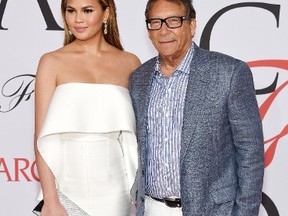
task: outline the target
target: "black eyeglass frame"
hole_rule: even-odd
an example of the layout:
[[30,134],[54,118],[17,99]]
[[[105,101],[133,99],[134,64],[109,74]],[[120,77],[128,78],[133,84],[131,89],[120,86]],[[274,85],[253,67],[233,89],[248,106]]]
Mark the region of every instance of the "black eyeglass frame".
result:
[[[188,20],[188,17],[186,16],[170,16],[172,17],[168,17],[163,19],[159,18],[155,18],[147,19],[145,20],[147,29],[149,30],[153,30],[152,31],[161,29],[161,28],[164,22],[169,29],[174,29],[179,28],[183,25],[183,21],[186,20]],[[168,23],[166,21],[167,19],[171,19],[172,18],[180,18],[181,22],[179,26],[175,27],[170,27]],[[153,29],[149,28],[149,24],[154,20],[158,20],[161,21],[160,27],[156,29]]]

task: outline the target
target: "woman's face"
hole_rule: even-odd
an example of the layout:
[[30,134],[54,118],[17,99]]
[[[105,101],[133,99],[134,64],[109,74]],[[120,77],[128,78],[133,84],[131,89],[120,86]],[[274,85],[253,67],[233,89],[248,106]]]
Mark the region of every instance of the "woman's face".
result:
[[102,35],[102,26],[104,22],[108,19],[109,13],[108,7],[104,12],[98,0],[67,0],[67,5],[65,15],[65,19],[69,29],[74,36],[79,40],[88,40],[98,35]]

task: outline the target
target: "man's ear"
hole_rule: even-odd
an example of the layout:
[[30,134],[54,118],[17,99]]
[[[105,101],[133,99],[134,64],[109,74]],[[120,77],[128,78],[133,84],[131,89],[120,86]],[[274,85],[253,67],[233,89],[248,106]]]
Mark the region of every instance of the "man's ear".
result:
[[197,24],[196,19],[192,19],[192,20],[190,24],[191,31],[191,35],[194,36],[196,31]]

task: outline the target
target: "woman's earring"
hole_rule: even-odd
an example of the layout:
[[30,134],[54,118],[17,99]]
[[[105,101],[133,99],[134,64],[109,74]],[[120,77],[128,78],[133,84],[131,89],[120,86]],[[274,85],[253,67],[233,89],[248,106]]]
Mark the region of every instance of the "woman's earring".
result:
[[105,36],[108,32],[107,27],[107,21],[105,21],[104,26],[104,31],[103,32]]
[[69,35],[72,35],[72,32],[70,30],[68,31]]

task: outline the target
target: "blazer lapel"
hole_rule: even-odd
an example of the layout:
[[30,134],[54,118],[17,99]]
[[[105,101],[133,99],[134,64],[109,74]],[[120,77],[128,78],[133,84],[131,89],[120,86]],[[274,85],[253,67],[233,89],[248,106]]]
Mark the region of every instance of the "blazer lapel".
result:
[[180,159],[180,167],[181,167],[185,157],[187,149],[191,142],[193,138],[195,129],[198,121],[197,113],[201,110],[204,104],[206,95],[208,90],[208,86],[210,79],[209,77],[210,75],[205,68],[205,62],[208,63],[208,59],[206,59],[201,55],[202,51],[194,43],[195,47],[194,56],[192,60],[187,88],[185,102],[183,117],[184,116],[183,120],[182,137]]

